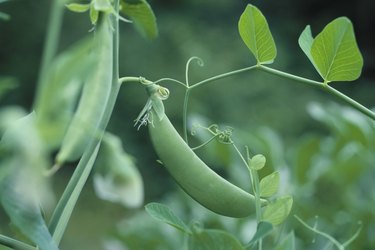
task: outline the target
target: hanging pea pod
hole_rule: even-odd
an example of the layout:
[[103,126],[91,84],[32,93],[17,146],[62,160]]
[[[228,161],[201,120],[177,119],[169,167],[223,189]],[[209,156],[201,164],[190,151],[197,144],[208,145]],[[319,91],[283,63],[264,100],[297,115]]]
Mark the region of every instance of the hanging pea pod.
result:
[[[163,164],[175,180],[183,190],[199,203],[214,212],[226,216],[239,218],[249,216],[255,212],[255,197],[229,182],[220,176],[206,165],[193,151],[180,136],[164,113],[160,113],[160,107],[151,105],[150,111],[152,122],[148,126],[151,139],[156,152]],[[152,86],[147,86],[151,100],[159,99],[158,106],[163,105],[161,100],[167,98],[169,93],[166,89],[157,85]],[[266,204],[267,200],[261,200],[262,204]]]
[[90,142],[97,134],[99,124],[103,116],[108,99],[111,87],[113,58],[113,34],[110,19],[108,14],[102,14],[97,30],[94,35],[94,65],[84,85],[81,97],[77,109],[66,133],[60,150],[56,158],[56,164],[60,165],[67,161],[74,161],[79,159],[82,155],[85,149]]
[[87,72],[93,65],[92,58],[90,55],[92,48],[92,39],[86,38],[71,47],[56,57],[50,67],[47,82],[41,90],[40,93],[35,101],[34,108],[37,114],[37,121],[38,129],[46,145],[52,150],[60,147],[65,133],[72,119],[82,85],[82,83],[87,76]]

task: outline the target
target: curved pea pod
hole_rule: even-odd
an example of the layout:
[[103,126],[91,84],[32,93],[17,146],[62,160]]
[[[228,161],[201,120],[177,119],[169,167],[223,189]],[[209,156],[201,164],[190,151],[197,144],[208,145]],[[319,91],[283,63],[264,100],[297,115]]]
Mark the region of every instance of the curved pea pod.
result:
[[107,14],[103,14],[97,31],[94,35],[94,65],[84,85],[77,109],[65,135],[59,152],[56,157],[56,164],[61,165],[65,162],[78,160],[82,155],[85,149],[92,139],[97,136],[100,122],[104,114],[111,87],[113,64],[113,33],[111,27],[110,19]]
[[[206,165],[192,150],[185,142],[178,133],[173,126],[166,115],[160,119],[153,119],[153,123],[148,125],[151,140],[156,151],[161,160],[168,171],[183,190],[199,203],[210,210],[214,212],[225,216],[239,218],[249,216],[255,212],[255,197],[229,182],[220,176]],[[152,108],[152,117],[158,117]],[[262,204],[266,204],[267,200],[261,200]]]
[[85,38],[70,47],[58,55],[54,60],[49,68],[49,72],[45,84],[43,84],[34,104],[34,108],[37,115],[37,126],[40,134],[49,149],[54,150],[61,146],[62,141],[66,131],[73,117],[78,100],[80,91],[82,87],[82,83],[87,76],[88,70],[93,67],[91,54],[92,48],[92,39]]
[[143,180],[131,156],[124,152],[121,141],[118,137],[109,133],[105,133],[102,142],[97,159],[94,166],[94,174],[93,178],[95,191],[98,197],[105,200],[121,204],[129,208],[135,208],[139,207],[143,204],[144,196]]

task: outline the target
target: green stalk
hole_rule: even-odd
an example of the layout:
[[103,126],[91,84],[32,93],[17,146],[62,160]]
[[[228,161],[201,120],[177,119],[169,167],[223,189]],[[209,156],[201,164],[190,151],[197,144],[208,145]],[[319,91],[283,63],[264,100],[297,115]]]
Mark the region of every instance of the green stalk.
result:
[[[119,21],[117,16],[114,25],[114,42],[113,61],[114,69],[113,67],[112,86],[110,96],[107,104],[105,113],[99,127],[99,133],[101,134],[92,141],[85,151],[64,192],[57,205],[50,221],[49,228],[53,237],[58,245],[66,228],[66,227],[83,187],[87,180],[97,153],[100,143],[102,137],[109,121],[114,108],[121,84],[119,82],[119,65],[118,61],[119,43]],[[115,11],[118,12],[119,8],[119,0],[115,0]]]
[[268,73],[279,76],[285,78],[289,79],[302,83],[312,86],[316,87],[320,87],[324,86],[323,82],[320,82],[305,78],[297,76],[278,70],[262,65],[259,65],[257,68]]
[[[256,216],[257,224],[259,224],[262,218],[261,213],[260,193],[259,180],[259,176],[257,171],[252,169],[248,169],[250,170],[250,175],[252,176],[253,182],[252,182],[255,200],[256,212]],[[261,250],[262,248],[262,239],[259,239],[258,245],[258,249]]]
[[190,86],[190,89],[193,89],[202,85],[218,80],[224,78],[241,73],[247,72],[257,68],[259,66],[255,65],[253,66],[247,67],[245,68],[232,71],[228,72],[206,79],[195,84]]
[[[47,78],[49,67],[56,53],[60,36],[61,27],[62,25],[62,21],[64,10],[64,5],[63,0],[53,0],[52,3],[49,20],[48,22],[47,33],[45,40],[40,70],[39,71],[37,84],[35,98],[34,100],[36,101],[40,100],[40,96],[43,90],[48,83]],[[35,108],[36,103],[32,104]]]
[[375,121],[375,112],[374,112],[352,99],[332,87],[328,85],[324,85],[323,88],[326,91],[331,94],[340,99],[349,105],[362,113],[370,118]]
[[268,67],[263,65],[259,65],[259,69],[268,73],[296,81],[302,83],[317,87],[331,94],[340,99],[357,110],[373,120],[375,120],[375,112],[374,112],[342,93],[335,89],[329,85],[322,82],[320,82],[297,76],[287,73],[274,69]]
[[187,115],[188,103],[190,92],[191,87],[187,87],[185,93],[183,107],[183,137],[186,143],[188,144],[188,140],[187,125]]

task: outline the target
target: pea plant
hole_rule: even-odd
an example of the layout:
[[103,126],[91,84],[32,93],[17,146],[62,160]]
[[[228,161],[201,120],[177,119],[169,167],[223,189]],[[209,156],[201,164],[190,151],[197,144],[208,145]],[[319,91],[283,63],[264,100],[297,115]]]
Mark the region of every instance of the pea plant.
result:
[[[237,235],[225,230],[208,228],[193,218],[191,223],[186,223],[166,204],[151,202],[145,206],[145,210],[152,218],[168,224],[180,231],[184,238],[184,248],[192,249],[296,249],[294,230],[284,232],[285,224],[298,197],[282,192],[280,172],[272,170],[262,179],[258,171],[268,167],[266,157],[262,154],[252,154],[252,145],[238,145],[233,136],[234,129],[213,124],[207,126],[197,125],[190,131],[199,130],[208,134],[209,139],[198,146],[191,146],[187,119],[190,94],[193,90],[223,78],[259,71],[263,71],[282,79],[287,79],[325,91],[355,109],[368,119],[375,120],[375,113],[331,86],[334,82],[358,80],[363,66],[363,59],[357,45],[352,23],[347,17],[339,17],[328,24],[314,37],[309,25],[302,31],[297,43],[323,80],[317,81],[299,76],[270,67],[277,55],[277,48],[266,18],[256,6],[248,4],[240,16],[238,23],[239,35],[256,60],[256,64],[224,73],[193,83],[189,79],[189,69],[193,62],[203,67],[203,60],[198,57],[191,57],[186,64],[185,81],[169,78],[151,80],[144,77],[119,76],[120,23],[131,24],[146,38],[155,38],[158,34],[155,15],[146,0],[93,0],[87,3],[80,3],[55,0],[52,5],[50,19],[32,113],[17,107],[2,108],[1,113],[0,129],[2,137],[0,143],[0,201],[5,212],[22,237],[0,235],[0,244],[15,249],[39,249],[43,250],[58,249],[73,211],[84,186],[92,172],[97,196],[107,200],[120,203],[129,208],[142,207],[144,189],[141,176],[130,157],[122,148],[121,139],[106,130],[121,89],[134,82],[146,91],[148,98],[145,105],[135,120],[134,129],[139,130],[146,126],[159,162],[186,194],[216,216],[255,221],[254,230],[248,243],[241,241]],[[212,170],[197,154],[200,149],[208,147],[213,141],[231,149],[247,171],[250,182],[251,190],[245,190],[233,184]],[[58,41],[62,20],[62,14],[65,9],[78,13],[88,14],[92,27],[89,35],[64,51],[57,54]],[[184,123],[181,136],[167,117],[164,103],[172,93],[165,87],[164,83],[180,86],[184,91],[182,119]],[[362,224],[343,242],[303,220],[299,214],[294,214],[295,222],[303,226],[304,230],[325,239],[327,248],[345,249],[361,234]],[[75,163],[76,167],[63,193],[55,206],[51,189],[51,176],[59,174],[59,169]],[[0,96],[14,87],[10,80],[0,78]],[[8,20],[10,15],[0,12],[0,19]]]

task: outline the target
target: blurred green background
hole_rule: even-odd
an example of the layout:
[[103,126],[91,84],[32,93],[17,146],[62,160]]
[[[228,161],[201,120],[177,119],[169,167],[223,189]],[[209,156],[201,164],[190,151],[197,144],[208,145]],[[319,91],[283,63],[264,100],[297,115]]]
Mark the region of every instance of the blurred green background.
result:
[[[375,249],[375,127],[373,122],[336,102],[335,98],[309,87],[260,72],[253,71],[208,84],[192,92],[189,107],[189,124],[199,121],[205,125],[216,123],[234,128],[234,138],[240,146],[248,145],[251,152],[265,154],[268,160],[266,173],[278,168],[283,174],[283,193],[293,193],[295,204],[292,212],[313,224],[315,214],[319,217],[319,227],[341,240],[348,239],[355,230],[359,219],[365,223],[363,230],[351,249]],[[375,103],[375,37],[373,32],[375,5],[371,0],[352,1],[292,0],[277,1],[209,0],[149,0],[156,14],[160,36],[153,41],[144,40],[130,24],[121,23],[120,76],[143,76],[153,81],[168,76],[184,81],[186,61],[193,56],[199,56],[205,63],[205,67],[191,64],[190,79],[192,83],[214,75],[253,65],[255,61],[241,40],[237,30],[238,19],[248,2],[257,6],[267,18],[278,48],[278,55],[272,67],[319,81],[319,76],[298,46],[297,39],[306,25],[310,23],[314,36],[329,22],[339,16],[347,16],[352,20],[364,62],[362,77],[354,83],[337,83],[333,86],[371,109]],[[61,249],[178,249],[182,239],[181,234],[152,220],[140,210],[128,210],[119,205],[100,200],[95,194],[90,179],[85,188],[69,224]],[[186,220],[202,220],[206,227],[223,228],[234,233],[245,242],[249,235],[244,236],[249,222],[220,218],[204,210],[184,196],[167,173],[158,165],[145,128],[138,131],[133,127],[133,121],[146,102],[147,96],[143,89],[135,85],[123,86],[108,130],[122,137],[124,149],[134,157],[144,179],[145,189],[145,202],[162,201],[171,205]],[[0,77],[9,76],[19,83],[18,88],[6,94],[0,101],[0,108],[10,105],[19,105],[29,110],[32,105],[49,14],[50,1],[14,0],[0,5],[0,11],[11,14],[11,21],[0,21]],[[199,152],[204,159],[231,180],[245,188],[248,184],[244,174],[244,168],[231,150],[219,145],[212,145],[207,149]],[[91,27],[88,16],[65,11],[59,49],[62,51],[75,41],[87,35]],[[172,94],[165,103],[167,115],[181,132],[183,88],[175,84],[166,83]],[[297,245],[306,249],[321,249],[327,241],[317,237],[316,243],[310,243],[315,236],[291,217],[284,226],[286,233],[293,228],[298,239]],[[53,185],[57,198],[62,191],[74,168],[66,167],[53,177]],[[8,219],[0,209],[0,233],[9,233]],[[193,143],[198,143],[206,136],[200,131]]]

